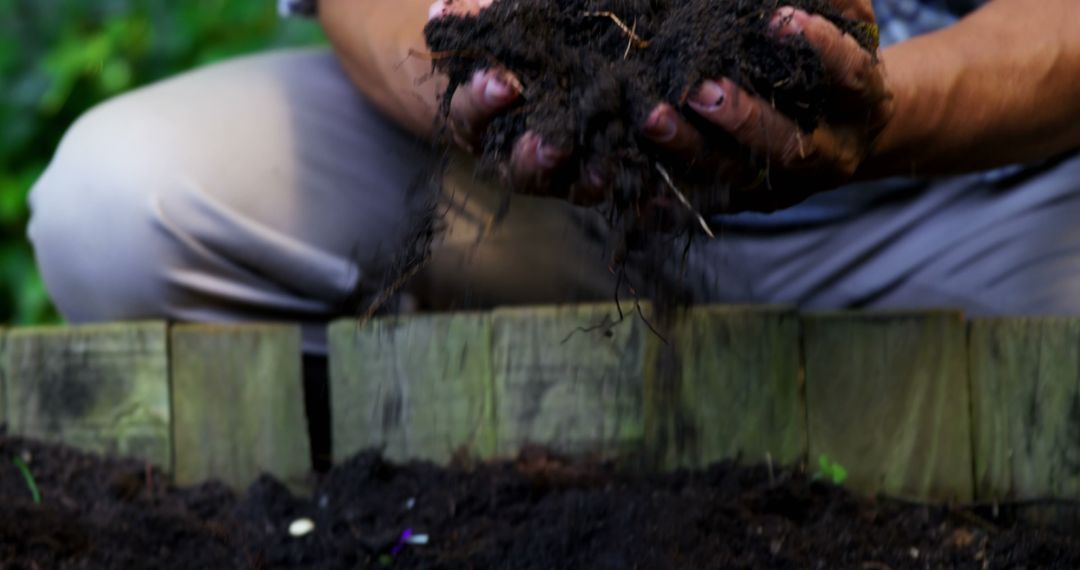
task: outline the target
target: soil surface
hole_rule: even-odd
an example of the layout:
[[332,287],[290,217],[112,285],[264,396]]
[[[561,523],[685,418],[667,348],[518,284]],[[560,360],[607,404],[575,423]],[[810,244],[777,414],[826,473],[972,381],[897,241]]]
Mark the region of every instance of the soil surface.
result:
[[[169,486],[160,472],[140,462],[106,459],[63,448],[0,435],[0,567],[7,569],[97,568],[585,568],[589,569],[752,568],[1079,568],[1080,540],[1049,532],[1020,528],[1005,529],[968,511],[859,500],[843,490],[795,472],[719,465],[702,472],[643,477],[616,474],[610,466],[568,463],[534,450],[515,461],[444,470],[427,464],[392,465],[375,453],[363,453],[334,468],[317,486],[312,498],[297,498],[269,477],[258,481],[241,497],[214,483],[183,489]],[[16,456],[26,463],[41,493],[40,505],[34,502],[23,472],[14,465]],[[315,529],[300,538],[292,537],[287,529],[300,517],[311,518]],[[426,544],[401,543],[406,529]]]
[[[534,130],[553,146],[574,151],[562,174],[567,185],[580,177],[585,168],[598,168],[611,178],[613,206],[623,214],[664,188],[655,165],[662,163],[679,182],[721,190],[736,182],[715,178],[719,173],[697,172],[691,177],[687,163],[669,163],[639,135],[639,127],[655,105],[663,100],[685,111],[687,99],[704,80],[726,77],[770,101],[809,132],[829,113],[829,81],[814,50],[799,35],[780,41],[768,32],[772,15],[781,5],[793,5],[829,18],[870,50],[877,42],[874,28],[841,19],[825,0],[512,0],[503,0],[474,16],[447,16],[427,25],[426,37],[435,69],[448,75],[450,95],[479,69],[508,69],[521,84],[522,96],[511,110],[497,117],[487,130],[481,151],[484,164],[493,171],[508,160],[514,143],[526,130]],[[714,132],[691,112],[686,114],[717,148],[709,149],[750,163],[754,158],[741,152],[726,134]],[[444,113],[449,111],[450,96],[443,97]]]

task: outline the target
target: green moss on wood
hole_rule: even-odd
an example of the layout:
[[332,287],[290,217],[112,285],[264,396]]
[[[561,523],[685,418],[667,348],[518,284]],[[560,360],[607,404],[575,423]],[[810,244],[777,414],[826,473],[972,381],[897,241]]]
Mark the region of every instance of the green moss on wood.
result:
[[268,473],[298,488],[303,484],[311,469],[310,450],[303,394],[300,335],[298,327],[290,325],[176,325],[171,332],[171,359],[175,454],[175,480],[181,484],[193,484],[209,479],[219,479],[237,489],[243,489],[263,473]]
[[961,313],[939,312],[869,313],[835,313],[804,316],[805,366],[810,457],[825,455],[844,466],[849,474],[848,485],[860,491],[931,500],[970,500],[973,495],[970,406],[968,383],[966,327]]
[[615,304],[597,304],[548,307],[504,309],[493,312],[493,363],[498,442],[500,455],[512,455],[528,444],[542,444],[567,453],[585,453],[612,456],[639,450],[643,439],[643,404],[645,349],[651,331],[629,305],[623,309],[628,311],[621,323]]
[[799,355],[799,320],[792,310],[781,308],[706,306],[693,308],[678,318],[673,327],[669,347],[656,342],[646,390],[647,453],[653,465],[660,468],[703,467],[720,460],[737,458],[749,463],[770,461],[788,465],[804,462],[807,444]]
[[66,444],[90,451],[143,458],[167,469],[171,468],[170,399],[165,323],[118,323],[103,325],[17,329],[6,334],[3,360],[6,418],[12,433]]
[[458,453],[481,458],[492,457],[495,447],[495,434],[491,364],[491,326],[489,314],[457,313],[376,319],[363,326],[351,319],[336,322],[329,328],[334,457],[341,459],[367,448],[382,448],[387,457],[398,460],[417,459],[446,462]]
[[1058,318],[975,319],[971,324],[970,359],[972,387],[976,494],[985,500],[1032,499],[1051,497],[1080,499],[1080,319]]

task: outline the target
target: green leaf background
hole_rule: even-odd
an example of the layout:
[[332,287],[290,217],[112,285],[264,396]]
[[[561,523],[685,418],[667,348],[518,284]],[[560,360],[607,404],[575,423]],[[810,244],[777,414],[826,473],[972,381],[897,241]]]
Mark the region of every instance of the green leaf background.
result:
[[316,23],[278,18],[272,0],[0,0],[0,323],[21,325],[54,322],[59,319],[47,296],[25,236],[28,191],[47,164],[66,128],[85,110],[110,97],[206,63],[260,50],[324,42]]

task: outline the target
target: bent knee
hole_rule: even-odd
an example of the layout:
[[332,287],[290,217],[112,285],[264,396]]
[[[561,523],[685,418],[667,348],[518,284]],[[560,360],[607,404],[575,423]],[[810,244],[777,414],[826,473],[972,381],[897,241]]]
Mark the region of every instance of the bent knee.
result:
[[121,100],[102,105],[87,113],[68,130],[48,167],[31,190],[29,201],[31,215],[28,232],[43,279],[58,308],[64,316],[73,321],[158,317],[160,283],[155,280],[154,262],[160,262],[162,244],[151,229],[150,211],[146,198],[150,181],[170,171],[168,143],[150,137],[147,118]]

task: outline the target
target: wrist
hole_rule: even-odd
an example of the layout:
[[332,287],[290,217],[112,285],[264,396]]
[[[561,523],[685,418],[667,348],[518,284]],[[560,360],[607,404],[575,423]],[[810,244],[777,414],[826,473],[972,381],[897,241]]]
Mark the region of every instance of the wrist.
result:
[[930,118],[918,116],[920,112],[917,83],[910,76],[907,56],[901,47],[894,47],[881,51],[880,59],[890,100],[882,127],[869,143],[866,155],[855,176],[859,180],[868,180],[913,173],[918,169],[913,157],[906,155],[904,149],[909,148],[911,141],[919,137],[917,130]]

